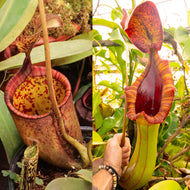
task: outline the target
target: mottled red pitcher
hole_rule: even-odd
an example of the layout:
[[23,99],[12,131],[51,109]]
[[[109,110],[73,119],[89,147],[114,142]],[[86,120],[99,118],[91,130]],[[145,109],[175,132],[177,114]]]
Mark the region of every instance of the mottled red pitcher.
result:
[[[6,88],[5,93],[5,100],[13,119],[20,134],[22,138],[26,145],[30,145],[32,141],[36,141],[39,145],[40,153],[40,157],[44,160],[52,164],[60,167],[69,168],[77,168],[81,167],[81,161],[80,157],[78,153],[73,146],[68,143],[63,137],[62,133],[58,127],[55,116],[51,108],[51,101],[50,101],[47,83],[45,76],[46,76],[46,69],[43,67],[38,67],[32,66],[31,73],[27,73],[27,69],[25,72],[18,72],[9,82]],[[68,135],[69,135],[81,143],[83,140],[78,120],[73,103],[70,84],[67,78],[62,74],[52,69],[52,76],[54,80],[54,87],[56,96],[63,119],[66,131]]]

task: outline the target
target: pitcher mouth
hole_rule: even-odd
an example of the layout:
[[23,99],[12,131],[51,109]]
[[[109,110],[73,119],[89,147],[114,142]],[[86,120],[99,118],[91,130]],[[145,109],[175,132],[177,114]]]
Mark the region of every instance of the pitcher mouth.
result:
[[[13,97],[17,88],[25,81],[26,77],[18,77],[16,73],[15,76],[13,76],[9,82],[6,87],[5,94],[5,101],[10,111],[19,116],[28,119],[32,119],[43,118],[47,116],[52,114],[53,111],[47,111],[47,113],[38,115],[32,115],[26,114],[20,111],[14,107],[13,102]],[[68,100],[71,95],[71,86],[69,80],[61,73],[57,71],[52,69],[52,77],[57,80],[64,86],[65,92],[65,97],[64,97],[62,102],[58,105],[60,109]],[[32,66],[32,71],[29,76],[32,77],[42,76],[46,76],[46,67]]]

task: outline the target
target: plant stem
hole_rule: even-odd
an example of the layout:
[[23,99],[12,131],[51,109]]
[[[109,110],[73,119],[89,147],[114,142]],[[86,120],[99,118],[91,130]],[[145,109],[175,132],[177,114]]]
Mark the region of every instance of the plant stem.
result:
[[85,63],[85,59],[83,59],[82,64],[78,78],[77,83],[75,89],[73,93],[73,99],[74,99],[76,95],[80,85],[82,74],[84,69]]
[[67,134],[65,128],[60,110],[59,109],[58,104],[56,100],[55,92],[53,87],[53,83],[51,69],[50,49],[49,46],[48,33],[47,29],[46,18],[44,9],[44,5],[43,0],[38,0],[39,2],[39,8],[42,26],[44,42],[45,50],[46,67],[46,71],[48,86],[50,97],[52,103],[52,107],[56,117],[59,129],[62,133],[63,136],[65,140],[76,148],[80,155],[83,162],[83,167],[87,167],[88,166],[90,162],[88,157],[87,148],[81,144],[76,140]]
[[[122,136],[121,143],[121,147],[123,147],[125,143],[125,139],[126,127],[126,122],[127,108],[128,110],[127,103],[127,96],[125,93],[125,101],[124,110],[123,125]],[[128,86],[128,68],[127,64],[128,60],[126,58],[126,89]],[[125,48],[127,56],[128,58],[128,50],[126,45]]]
[[126,121],[127,107],[127,97],[125,94],[125,100],[124,113],[123,123],[122,136],[121,142],[120,146],[123,147],[125,143],[125,139],[126,127]]
[[150,183],[155,182],[166,180],[173,180],[179,182],[177,183],[181,183],[185,181],[185,180],[189,180],[190,179],[190,175],[188,175],[182,178],[183,177],[164,177],[166,176],[162,177],[154,177],[149,180],[149,182],[152,182]]

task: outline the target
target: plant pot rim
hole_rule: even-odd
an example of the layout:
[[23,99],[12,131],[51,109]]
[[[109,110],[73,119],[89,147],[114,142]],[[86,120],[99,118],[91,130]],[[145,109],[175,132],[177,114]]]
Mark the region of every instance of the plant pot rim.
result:
[[[24,80],[22,81],[17,77],[13,76],[9,82],[6,87],[5,94],[5,101],[10,111],[19,116],[28,119],[39,119],[53,114],[53,112],[52,110],[44,114],[40,115],[28,115],[21,112],[14,107],[11,101],[13,97],[13,96],[11,97],[10,93],[12,92],[11,87],[12,89],[11,85],[15,83],[15,79],[18,80],[18,86],[14,85],[13,94],[14,94],[16,89],[24,82]],[[61,73],[53,69],[52,70],[52,77],[60,82],[61,82],[62,85],[64,85],[66,92],[65,91],[65,96],[63,100],[58,106],[59,108],[65,104],[68,100],[71,95],[72,95],[71,90],[71,86],[69,81],[67,77]],[[41,76],[46,76],[46,68],[42,66],[32,66],[32,71],[28,76],[34,77]]]

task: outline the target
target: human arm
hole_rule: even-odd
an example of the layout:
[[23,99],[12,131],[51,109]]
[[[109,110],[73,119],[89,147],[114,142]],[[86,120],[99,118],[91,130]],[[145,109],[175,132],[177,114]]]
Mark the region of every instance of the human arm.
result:
[[[117,173],[120,177],[122,173],[122,167],[126,166],[128,164],[131,150],[131,147],[130,142],[128,138],[125,139],[125,143],[123,147],[121,149],[120,145],[122,136],[121,134],[115,134],[114,137],[108,140],[106,148],[104,153],[103,164],[103,165],[107,165],[112,167]],[[113,182],[112,176],[109,172],[104,169],[100,169],[93,177],[93,190],[109,190],[112,188]]]

